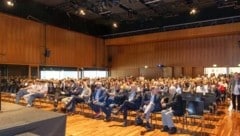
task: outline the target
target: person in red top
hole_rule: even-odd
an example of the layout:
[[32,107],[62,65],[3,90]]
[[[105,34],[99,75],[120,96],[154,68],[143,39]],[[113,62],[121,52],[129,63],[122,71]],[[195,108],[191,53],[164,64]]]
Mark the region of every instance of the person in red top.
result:
[[223,82],[221,80],[218,84],[218,91],[220,92],[221,96],[221,101],[224,102],[225,102],[226,92],[226,87],[225,87]]

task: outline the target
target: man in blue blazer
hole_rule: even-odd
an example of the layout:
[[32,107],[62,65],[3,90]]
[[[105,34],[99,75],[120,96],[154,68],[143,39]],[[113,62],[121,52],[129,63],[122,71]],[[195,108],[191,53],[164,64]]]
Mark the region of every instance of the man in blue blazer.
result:
[[104,106],[105,104],[106,95],[106,91],[104,87],[102,87],[102,83],[98,81],[96,83],[95,81],[96,88],[95,86],[94,91],[92,95],[91,102],[90,101],[89,105],[94,112],[96,113],[94,117],[96,118],[100,117],[100,112],[101,106]]

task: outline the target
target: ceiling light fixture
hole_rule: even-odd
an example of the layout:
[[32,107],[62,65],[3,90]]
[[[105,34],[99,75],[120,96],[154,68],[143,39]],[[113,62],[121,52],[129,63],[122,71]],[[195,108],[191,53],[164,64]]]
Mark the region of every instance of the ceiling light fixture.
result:
[[197,9],[196,8],[192,8],[189,13],[191,15],[195,15],[197,13]]
[[111,25],[115,28],[118,28],[118,24],[115,22]]
[[7,6],[12,7],[14,6],[14,4],[13,0],[6,0],[5,2]]
[[79,14],[85,16],[83,15],[87,15],[86,14],[84,10],[80,9],[79,12]]

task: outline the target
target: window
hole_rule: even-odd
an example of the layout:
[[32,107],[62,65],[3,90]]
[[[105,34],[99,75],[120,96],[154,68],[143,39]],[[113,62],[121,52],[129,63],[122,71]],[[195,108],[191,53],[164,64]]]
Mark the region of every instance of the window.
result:
[[232,74],[236,72],[240,73],[240,67],[229,67],[229,74]]
[[227,74],[227,67],[206,67],[208,68],[204,68],[204,74],[207,74],[209,76],[214,73],[216,77],[217,76],[220,74]]
[[83,77],[94,78],[108,77],[108,71],[104,70],[84,70],[83,73]]
[[57,79],[72,78],[77,79],[78,77],[77,78],[78,74],[77,71],[66,71],[62,70],[60,71],[41,71],[41,79]]
[[108,77],[108,71],[105,69],[98,69],[82,68],[78,70],[78,68],[62,67],[51,67],[43,66],[41,67],[40,68],[40,75],[41,79],[60,79],[71,78],[76,79],[86,77],[91,78],[95,78]]
[[78,73],[77,68],[70,68],[66,67],[68,68],[62,67],[41,67],[40,70],[40,78],[43,79],[57,79],[72,78],[77,79],[78,77]]

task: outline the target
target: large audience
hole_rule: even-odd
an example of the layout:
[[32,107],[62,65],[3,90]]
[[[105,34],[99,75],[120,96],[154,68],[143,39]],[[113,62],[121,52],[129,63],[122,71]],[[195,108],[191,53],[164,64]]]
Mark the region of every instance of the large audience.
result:
[[33,101],[37,98],[49,97],[54,103],[55,110],[58,110],[58,103],[62,102],[62,110],[70,114],[74,114],[76,111],[76,105],[79,103],[85,103],[94,111],[94,118],[99,118],[102,111],[105,116],[104,121],[111,121],[111,115],[123,114],[123,126],[128,126],[128,111],[137,111],[136,123],[141,123],[145,120],[145,128],[148,130],[152,130],[152,126],[149,120],[152,113],[156,112],[160,112],[162,116],[162,122],[163,126],[162,131],[166,131],[170,134],[176,133],[177,129],[172,120],[172,116],[180,116],[186,113],[184,103],[191,101],[186,97],[188,93],[195,98],[194,102],[198,97],[200,101],[204,101],[208,95],[214,96],[214,101],[210,104],[204,105],[204,109],[209,109],[209,107],[219,103],[224,103],[227,98],[232,98],[233,110],[240,110],[240,105],[236,108],[237,99],[240,104],[240,75],[238,72],[231,75],[220,75],[216,76],[213,74],[210,76],[204,75],[193,78],[189,77],[173,78],[167,78],[147,79],[143,77],[104,78],[88,79],[90,78],[78,79],[49,80],[31,79],[17,77],[1,78],[1,90],[3,91],[12,93],[16,98],[16,104],[23,97],[27,104],[27,108],[33,106]]

